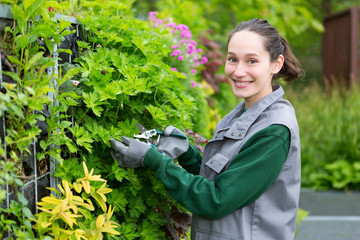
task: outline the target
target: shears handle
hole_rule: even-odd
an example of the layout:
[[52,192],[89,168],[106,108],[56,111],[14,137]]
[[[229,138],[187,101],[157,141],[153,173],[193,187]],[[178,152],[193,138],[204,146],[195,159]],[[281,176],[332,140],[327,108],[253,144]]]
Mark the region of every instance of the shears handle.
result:
[[[177,137],[177,138],[186,139],[186,136],[183,135],[178,133],[171,133],[170,136]],[[164,131],[159,130],[157,129],[153,129],[160,135],[165,136],[165,135]]]

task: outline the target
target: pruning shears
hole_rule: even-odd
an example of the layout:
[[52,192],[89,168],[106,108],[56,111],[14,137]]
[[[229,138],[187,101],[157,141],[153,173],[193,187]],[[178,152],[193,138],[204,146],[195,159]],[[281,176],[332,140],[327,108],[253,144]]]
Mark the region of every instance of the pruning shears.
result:
[[[148,144],[155,145],[156,147],[160,140],[160,137],[164,135],[164,131],[159,130],[155,128],[155,129],[148,130],[142,125],[138,122],[137,125],[139,129],[140,133],[141,134],[134,134],[134,138],[146,140]],[[179,134],[175,133],[171,133],[170,136],[178,137],[179,138],[186,139],[186,136]],[[156,137],[156,138],[154,141],[154,137]]]

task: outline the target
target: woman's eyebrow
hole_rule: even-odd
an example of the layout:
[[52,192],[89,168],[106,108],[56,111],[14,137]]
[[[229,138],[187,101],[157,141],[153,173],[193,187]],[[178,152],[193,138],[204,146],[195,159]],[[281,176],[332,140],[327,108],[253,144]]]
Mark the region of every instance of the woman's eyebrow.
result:
[[[255,53],[246,53],[245,56],[248,57],[259,57],[259,55]],[[230,51],[229,50],[227,54],[230,55],[236,55],[234,52]]]

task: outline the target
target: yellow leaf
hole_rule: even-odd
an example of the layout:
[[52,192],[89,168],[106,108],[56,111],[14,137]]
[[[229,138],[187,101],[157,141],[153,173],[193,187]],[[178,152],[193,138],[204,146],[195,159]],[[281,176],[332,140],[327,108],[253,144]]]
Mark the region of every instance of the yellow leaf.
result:
[[99,195],[98,193],[96,193],[92,194],[92,195],[99,204],[103,211],[104,212],[108,211],[107,210],[107,207],[105,202],[103,200]]
[[77,196],[73,196],[72,201],[77,203],[78,204],[85,202],[84,201],[81,197]]
[[69,184],[66,180],[62,180],[62,182],[65,192],[65,194],[67,197],[72,196],[72,192],[71,192]]
[[98,230],[102,228],[103,224],[105,223],[105,219],[103,215],[99,215],[97,218],[96,223],[96,229],[98,229]]
[[56,205],[60,204],[64,201],[63,200],[55,198],[56,197],[50,197],[48,196],[43,198],[40,200],[44,203]]
[[90,182],[86,180],[81,180],[82,185],[84,189],[87,194],[90,194]]
[[88,174],[88,169],[84,161],[83,162],[83,166],[85,177],[87,177],[89,173]]
[[62,219],[70,226],[71,230],[74,224],[77,225],[76,221],[72,218],[81,217],[83,216],[79,215],[72,214],[68,212],[64,212],[60,214],[61,219]]
[[113,206],[109,205],[107,216],[107,220],[108,222],[111,218],[113,214],[114,210],[115,209],[111,207]]
[[60,196],[61,195],[59,191],[57,189],[49,187],[45,188],[52,191],[55,193]]
[[62,188],[60,184],[57,185],[62,194],[65,194],[65,192],[63,188]]
[[77,193],[80,193],[82,189],[82,184],[75,182],[74,181],[73,186],[74,188]]

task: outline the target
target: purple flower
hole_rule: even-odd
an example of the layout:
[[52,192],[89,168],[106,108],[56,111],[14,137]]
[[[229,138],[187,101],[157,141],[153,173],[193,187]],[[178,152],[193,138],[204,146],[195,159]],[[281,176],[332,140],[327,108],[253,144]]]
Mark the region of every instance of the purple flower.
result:
[[154,19],[154,21],[160,24],[164,23],[163,22],[163,20],[158,19]]
[[197,73],[197,70],[196,69],[192,69],[191,72],[195,74]]
[[196,82],[192,81],[191,82],[191,86],[193,89],[196,85]]
[[73,84],[77,86],[80,82],[75,80],[73,80]]
[[183,61],[184,59],[184,58],[181,54],[178,58],[179,61]]
[[179,71],[175,68],[171,68],[172,71],[178,72]]
[[190,40],[190,43],[194,45],[195,46],[199,44],[195,41],[193,40]]
[[155,11],[150,11],[149,13],[149,17],[153,17],[157,15],[158,13]]
[[175,49],[181,47],[178,45],[174,45],[170,47],[173,49]]
[[207,57],[202,57],[201,61],[199,62],[202,64],[209,62],[208,61]]
[[181,33],[180,37],[185,38],[191,38],[192,36],[192,35],[191,31],[187,30],[183,30]]
[[176,26],[176,29],[180,31],[187,30],[189,30],[189,27],[187,25],[183,24],[180,24]]
[[166,27],[175,28],[176,26],[176,24],[174,23],[169,23],[165,25]]
[[176,56],[181,54],[181,50],[174,50],[171,54],[170,56]]

